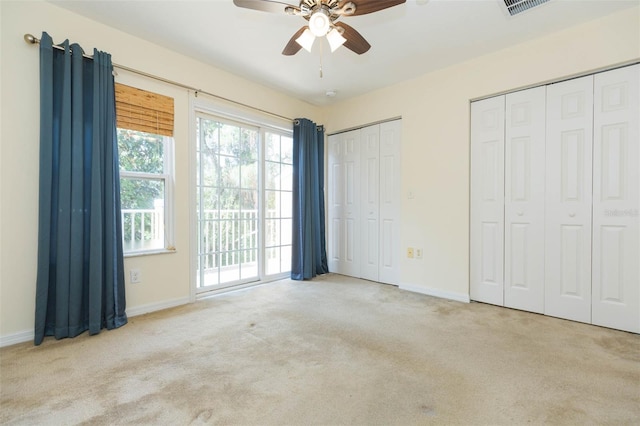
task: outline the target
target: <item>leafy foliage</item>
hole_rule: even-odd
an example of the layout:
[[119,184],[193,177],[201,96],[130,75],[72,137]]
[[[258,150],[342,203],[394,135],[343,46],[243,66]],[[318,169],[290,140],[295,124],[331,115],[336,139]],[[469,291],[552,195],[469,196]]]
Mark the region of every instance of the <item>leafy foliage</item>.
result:
[[199,179],[199,185],[202,189],[202,205],[199,210],[253,210],[257,209],[258,203],[257,191],[258,187],[258,135],[257,131],[212,120],[200,119],[198,123],[199,127],[198,150],[199,168],[201,172]]
[[[120,167],[120,171],[159,174],[164,173],[164,145],[163,136],[123,129],[118,129],[118,143]],[[123,209],[147,209],[154,208],[154,200],[164,198],[164,188],[160,180],[148,179],[136,179],[128,177],[121,180],[121,201]]]

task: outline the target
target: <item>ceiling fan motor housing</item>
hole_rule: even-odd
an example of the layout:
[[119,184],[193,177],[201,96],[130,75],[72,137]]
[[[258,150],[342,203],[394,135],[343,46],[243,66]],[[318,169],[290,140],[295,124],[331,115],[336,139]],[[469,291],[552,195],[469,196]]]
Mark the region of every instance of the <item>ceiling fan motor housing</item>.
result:
[[357,8],[356,4],[350,1],[344,4],[340,8],[338,0],[302,0],[297,11],[292,7],[284,8],[288,14],[298,14],[308,19],[312,16],[315,11],[324,10],[331,21],[341,16],[346,16],[353,15]]

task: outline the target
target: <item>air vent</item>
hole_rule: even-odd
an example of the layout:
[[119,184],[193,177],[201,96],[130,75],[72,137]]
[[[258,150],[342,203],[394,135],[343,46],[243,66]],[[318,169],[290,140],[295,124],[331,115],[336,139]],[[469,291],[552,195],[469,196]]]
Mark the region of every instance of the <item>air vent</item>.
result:
[[511,16],[513,16],[532,8],[540,5],[549,1],[550,0],[503,0],[508,11]]

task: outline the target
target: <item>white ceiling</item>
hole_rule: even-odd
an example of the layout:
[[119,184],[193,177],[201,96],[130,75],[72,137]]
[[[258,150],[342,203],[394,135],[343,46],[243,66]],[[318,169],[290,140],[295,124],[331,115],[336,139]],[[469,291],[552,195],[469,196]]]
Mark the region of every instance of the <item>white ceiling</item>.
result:
[[[358,55],[343,47],[331,54],[325,39],[315,43],[312,53],[302,50],[294,56],[283,56],[281,52],[288,40],[306,21],[301,17],[263,12],[236,7],[231,0],[175,0],[171,1],[149,0],[50,0],[55,4],[130,34],[153,42],[316,105],[325,105],[424,74],[437,69],[535,38],[639,4],[640,0],[553,0],[514,17],[509,16],[501,0],[409,0],[404,4],[371,14],[342,18],[345,22],[361,33],[372,46],[366,54]],[[332,98],[326,96],[328,89],[338,93]],[[319,72],[321,60],[323,72],[322,79]]]

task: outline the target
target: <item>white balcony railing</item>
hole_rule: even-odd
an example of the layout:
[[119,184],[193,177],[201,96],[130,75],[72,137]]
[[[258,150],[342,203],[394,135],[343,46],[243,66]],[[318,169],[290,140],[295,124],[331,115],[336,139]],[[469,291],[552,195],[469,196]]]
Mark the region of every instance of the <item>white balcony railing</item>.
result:
[[123,244],[125,252],[144,250],[160,249],[165,248],[164,227],[164,208],[156,208],[154,209],[121,209],[121,217],[123,232]]
[[[241,211],[227,210],[205,210],[199,215],[198,226],[199,243],[198,248],[198,288],[218,285],[258,276],[259,219],[258,210]],[[161,207],[154,209],[122,209],[123,236],[125,253],[162,249],[166,247],[164,235],[164,211]],[[264,244],[267,248],[264,254],[265,268],[266,274],[275,274],[288,270],[291,260],[291,220],[270,220],[281,217],[276,209],[267,211],[264,233]]]
[[[206,210],[201,212],[199,219],[199,233],[200,237],[199,252],[202,256],[200,267],[206,269],[224,267],[241,263],[252,263],[257,261],[258,235],[258,210],[239,211],[235,210]],[[271,217],[275,214],[271,212]]]
[[[201,267],[207,269],[253,262],[257,262],[258,234],[258,210],[204,210],[199,217],[199,233],[200,237],[199,252],[203,257]],[[121,209],[123,236],[125,252],[165,248],[164,227],[164,209],[161,207],[153,209]],[[279,222],[267,221],[264,238],[266,242],[276,242],[281,231]],[[277,210],[269,210],[266,214],[266,219],[277,218]]]

